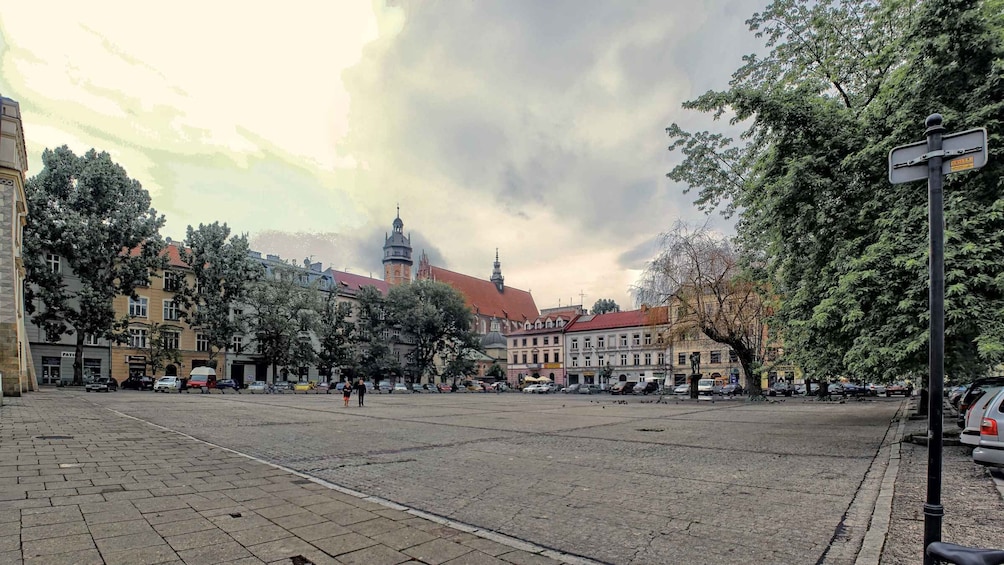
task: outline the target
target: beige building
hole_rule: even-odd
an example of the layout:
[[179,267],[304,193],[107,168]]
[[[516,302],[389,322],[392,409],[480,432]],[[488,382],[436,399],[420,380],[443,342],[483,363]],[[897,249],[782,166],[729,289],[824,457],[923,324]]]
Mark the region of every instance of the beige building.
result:
[[36,389],[29,345],[25,329],[25,316],[23,295],[25,271],[22,259],[23,229],[27,220],[27,205],[25,189],[25,175],[28,165],[19,104],[14,100],[0,96],[0,185],[0,275],[0,369],[2,389],[2,396],[20,396],[22,392]]

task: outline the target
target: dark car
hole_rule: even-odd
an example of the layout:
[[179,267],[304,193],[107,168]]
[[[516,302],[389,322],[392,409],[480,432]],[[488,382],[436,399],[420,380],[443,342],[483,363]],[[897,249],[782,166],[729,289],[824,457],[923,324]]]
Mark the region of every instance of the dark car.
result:
[[1004,376],[995,376],[993,377],[985,377],[974,380],[960,400],[958,406],[958,424],[960,428],[965,428],[965,416],[970,407],[985,393],[984,389],[993,386],[1004,386]]
[[777,381],[768,390],[768,396],[782,396],[789,397],[794,394],[794,387],[785,381]]
[[637,394],[647,395],[657,391],[659,387],[659,383],[656,381],[649,381],[647,382],[640,382],[635,385],[632,390],[632,393]]
[[843,395],[851,397],[862,397],[871,396],[871,392],[868,387],[851,383],[845,383],[843,386]]
[[227,380],[216,381],[216,388],[221,390],[221,393],[225,393],[225,389],[231,389],[239,393],[240,393],[240,388],[237,382],[231,379],[225,379]]
[[610,390],[610,394],[617,395],[630,394],[635,386],[634,382],[621,381],[614,384]]
[[153,390],[154,383],[154,379],[148,376],[142,376],[134,375],[129,377],[120,384],[120,388],[134,390]]
[[85,386],[85,392],[109,392],[118,390],[118,383],[115,379],[108,377],[100,377]]

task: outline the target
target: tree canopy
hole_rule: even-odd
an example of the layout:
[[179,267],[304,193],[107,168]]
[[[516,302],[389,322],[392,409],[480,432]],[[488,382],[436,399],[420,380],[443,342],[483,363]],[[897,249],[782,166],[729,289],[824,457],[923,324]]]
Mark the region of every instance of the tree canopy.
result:
[[[84,336],[123,339],[128,320],[116,320],[112,300],[119,295],[135,296],[135,287],[148,285],[150,274],[163,266],[163,242],[158,232],[165,219],[152,208],[150,194],[106,153],[92,149],[82,156],[77,156],[66,146],[43,151],[43,170],[27,181],[28,217],[24,232],[24,258],[26,270],[25,306],[32,319],[50,335],[76,334],[74,382],[81,383]],[[58,256],[79,282],[80,289],[68,289],[64,276],[68,274],[47,263],[47,254]]]
[[889,185],[886,154],[895,146],[923,139],[925,117],[934,112],[943,113],[948,133],[983,126],[990,132],[990,162],[984,170],[946,176],[946,371],[953,376],[975,375],[1004,359],[1004,262],[999,260],[1004,242],[1004,150],[1004,33],[999,0],[955,0],[913,2],[906,0],[777,0],[747,21],[751,30],[764,39],[769,52],[765,57],[748,56],[725,91],[712,91],[684,104],[686,108],[731,118],[732,128],[744,128],[738,140],[720,132],[687,132],[674,123],[667,129],[673,150],[684,158],[667,176],[697,192],[696,204],[707,211],[721,207],[726,214],[739,214],[737,246],[751,275],[769,283],[781,300],[773,323],[783,330],[785,347],[809,375],[891,379],[927,372],[928,340],[927,196],[923,183]]
[[594,304],[590,313],[593,314],[601,314],[611,312],[620,312],[620,306],[612,299],[599,299]]

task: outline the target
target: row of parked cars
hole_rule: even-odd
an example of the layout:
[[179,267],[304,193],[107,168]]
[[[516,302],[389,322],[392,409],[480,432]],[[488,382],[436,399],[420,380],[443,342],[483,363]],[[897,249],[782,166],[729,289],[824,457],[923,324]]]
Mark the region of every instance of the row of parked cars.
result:
[[960,442],[974,448],[972,456],[975,463],[993,467],[1004,467],[1004,375],[977,379],[972,383],[948,390],[948,401],[958,409],[958,424],[962,431],[960,435]]

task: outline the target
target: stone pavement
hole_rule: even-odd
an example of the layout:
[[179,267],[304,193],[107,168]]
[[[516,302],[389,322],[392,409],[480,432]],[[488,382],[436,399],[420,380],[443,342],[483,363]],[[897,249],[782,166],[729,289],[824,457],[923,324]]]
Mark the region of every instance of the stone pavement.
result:
[[18,398],[8,398],[0,411],[0,565],[71,564],[142,565],[164,563],[249,565],[267,563],[301,565],[338,563],[375,565],[405,563],[452,564],[514,564],[581,563],[588,562],[490,532],[480,531],[330,485],[100,408],[83,398],[46,390]]

